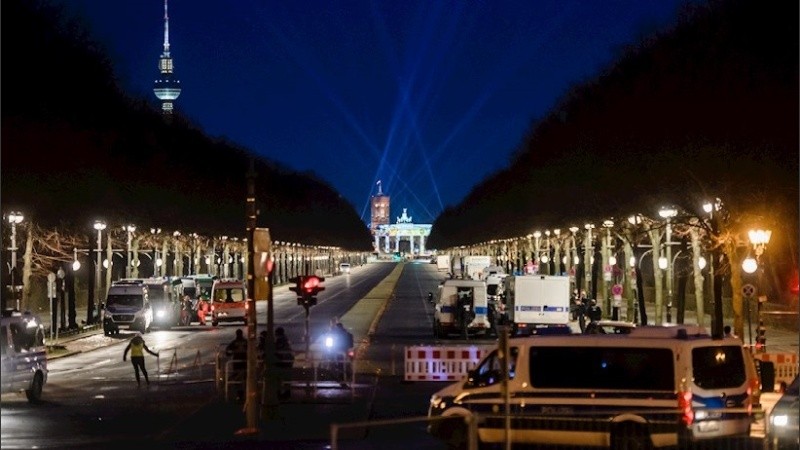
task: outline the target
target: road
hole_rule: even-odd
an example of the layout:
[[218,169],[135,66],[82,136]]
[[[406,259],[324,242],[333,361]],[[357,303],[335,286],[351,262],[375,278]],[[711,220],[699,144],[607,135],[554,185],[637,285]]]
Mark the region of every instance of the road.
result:
[[[137,388],[130,363],[122,363],[121,356],[130,334],[123,331],[117,338],[100,334],[82,339],[90,351],[51,361],[49,379],[42,404],[30,405],[20,396],[3,396],[0,438],[3,448],[214,448],[249,448],[257,445],[266,448],[322,449],[331,446],[344,449],[442,449],[445,445],[426,434],[424,420],[430,395],[447,383],[443,382],[403,383],[404,348],[410,345],[459,344],[459,340],[436,341],[432,336],[433,306],[426,301],[427,292],[435,291],[443,276],[433,264],[405,263],[400,276],[388,289],[381,286],[393,277],[396,264],[377,263],[353,268],[351,274],[327,278],[317,306],[312,307],[309,320],[312,343],[324,334],[332,317],[338,317],[353,333],[361,349],[355,382],[344,388],[335,383],[321,383],[315,391],[302,382],[292,383],[292,396],[273,409],[259,422],[260,432],[255,435],[236,435],[246,424],[241,404],[224,400],[214,385],[215,356],[220,347],[231,340],[238,325],[196,326],[146,333],[147,346],[160,352],[160,358],[145,356],[152,382],[150,387]],[[275,290],[275,324],[285,328],[295,351],[304,349],[305,310],[296,303],[295,294],[284,287]],[[264,329],[266,303],[257,304],[259,329]],[[735,448],[760,448],[759,439],[755,438]],[[771,394],[764,397],[767,406],[778,398]],[[331,424],[338,432],[338,439],[331,441]],[[492,343],[488,339],[470,343]]]

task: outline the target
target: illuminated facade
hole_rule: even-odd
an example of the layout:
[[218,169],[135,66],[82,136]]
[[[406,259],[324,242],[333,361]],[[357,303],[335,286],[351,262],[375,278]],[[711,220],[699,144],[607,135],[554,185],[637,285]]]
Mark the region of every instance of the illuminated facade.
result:
[[167,0],[164,0],[164,34],[163,51],[159,60],[159,64],[160,78],[155,80],[153,91],[156,97],[161,101],[162,109],[162,113],[164,117],[169,119],[172,115],[174,106],[173,103],[181,93],[180,82],[174,75],[173,61],[170,55],[168,9]]
[[389,224],[390,202],[390,196],[382,194],[381,181],[377,181],[378,188],[378,192],[371,200],[371,222],[370,229],[373,235],[380,226]]
[[373,232],[374,242],[374,247],[376,252],[385,254],[402,252],[412,257],[417,256],[430,255],[431,253],[425,248],[425,240],[429,236],[432,224],[414,224],[411,217],[407,215],[407,209],[403,207],[403,212],[395,224],[387,224],[381,225]]

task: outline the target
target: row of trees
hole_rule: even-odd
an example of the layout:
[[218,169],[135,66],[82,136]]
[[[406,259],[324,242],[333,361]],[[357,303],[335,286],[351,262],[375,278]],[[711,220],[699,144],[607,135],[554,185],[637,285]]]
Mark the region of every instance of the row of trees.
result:
[[[796,307],[798,254],[798,122],[797,3],[786,3],[767,6],[752,0],[709,1],[686,10],[674,28],[648,38],[626,52],[596,79],[574,87],[544,118],[534,123],[508,167],[476,186],[459,205],[449,208],[435,220],[428,243],[434,248],[472,247],[481,242],[525,237],[535,231],[613,219],[616,224],[635,214],[653,215],[665,204],[686,212],[675,218],[676,233],[697,228],[690,220],[707,217],[700,207],[707,199],[723,198],[726,216],[715,232],[700,235],[704,253],[718,249],[733,268],[747,241],[747,230],[766,227],[774,231],[769,253],[770,268],[775,274],[770,300]],[[736,277],[740,270],[730,270],[721,281],[733,294],[737,324],[741,319]]]

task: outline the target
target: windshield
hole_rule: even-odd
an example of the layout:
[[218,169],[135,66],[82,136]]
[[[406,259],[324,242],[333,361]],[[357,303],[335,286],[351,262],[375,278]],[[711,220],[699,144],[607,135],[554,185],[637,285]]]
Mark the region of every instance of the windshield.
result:
[[699,387],[705,389],[717,389],[738,387],[746,382],[745,366],[742,349],[738,346],[707,346],[692,349],[692,364],[695,384]]
[[214,301],[223,302],[240,302],[245,300],[244,290],[241,288],[217,288],[214,292]]
[[139,307],[143,307],[143,296],[134,294],[114,294],[108,296],[106,304],[107,307],[116,306]]

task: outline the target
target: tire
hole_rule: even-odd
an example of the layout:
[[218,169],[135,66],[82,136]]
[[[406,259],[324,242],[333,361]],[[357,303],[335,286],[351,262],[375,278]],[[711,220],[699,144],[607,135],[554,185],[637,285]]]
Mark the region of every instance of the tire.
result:
[[25,391],[26,397],[30,403],[34,403],[40,401],[42,393],[43,387],[43,377],[41,373],[37,372],[35,375],[30,388]]
[[646,429],[642,426],[628,422],[618,424],[613,428],[611,439],[611,450],[650,450],[652,447],[651,439]]
[[216,327],[217,325],[218,327],[219,322],[217,321],[212,321],[212,326]]

